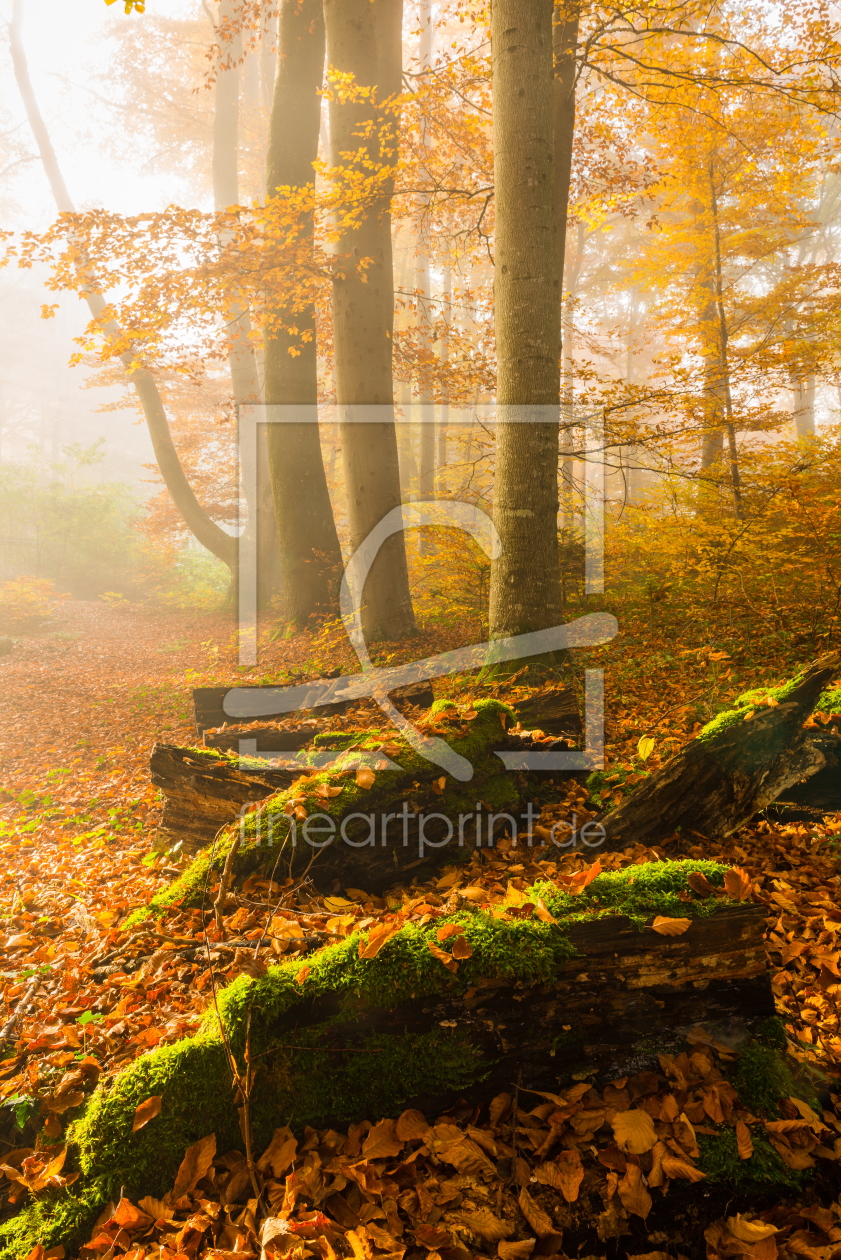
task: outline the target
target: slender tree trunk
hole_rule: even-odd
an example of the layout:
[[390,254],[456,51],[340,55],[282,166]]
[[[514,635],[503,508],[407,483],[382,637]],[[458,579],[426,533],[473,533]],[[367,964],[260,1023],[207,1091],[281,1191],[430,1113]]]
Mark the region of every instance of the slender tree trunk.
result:
[[[557,220],[557,257],[559,293],[559,329],[562,381],[562,420],[560,440],[561,460],[560,478],[561,518],[566,530],[573,527],[573,495],[574,473],[571,452],[573,448],[572,347],[567,348],[568,331],[565,325],[564,284],[569,197],[576,108],[577,48],[581,6],[580,0],[562,0],[553,8],[553,123],[555,154],[555,201]],[[579,237],[583,237],[583,224],[579,224]],[[576,283],[580,265],[580,256],[575,274]],[[571,318],[568,322],[571,341]],[[580,239],[578,253],[582,252]]]
[[[338,243],[337,271],[333,291],[334,354],[351,543],[355,551],[384,516],[401,503],[399,464],[393,410],[392,344],[394,312],[390,202],[393,180],[385,181],[381,195],[371,202],[355,225],[345,227]],[[324,0],[329,66],[352,75],[359,86],[376,88],[376,99],[331,101],[330,134],[333,167],[341,166],[370,178],[370,162],[379,167],[392,167],[397,158],[399,119],[383,103],[401,91],[402,0]],[[367,640],[400,638],[413,632],[414,624],[403,534],[395,534],[382,546],[367,578],[361,619]],[[373,423],[356,422],[353,416],[367,406],[378,407]]]
[[[423,213],[428,204],[428,196],[421,193],[418,199],[421,218],[419,229],[415,273],[415,287],[417,294],[417,317],[420,344],[427,356],[432,350],[430,307],[432,293],[427,228]],[[420,476],[419,497],[423,500],[433,500],[435,491],[435,419],[434,396],[428,380],[418,389],[418,400],[421,405],[420,448]],[[428,74],[432,64],[433,38],[432,14],[430,0],[420,0],[419,72]],[[422,141],[424,148],[428,148],[428,136],[422,122]],[[430,549],[422,540],[421,554]]]
[[496,217],[494,292],[497,361],[497,446],[494,491],[494,519],[504,550],[491,569],[490,618],[492,638],[558,625],[562,616],[558,549],[559,325],[558,213],[554,158],[552,0],[493,0],[492,19],[494,180]]
[[442,292],[444,317],[446,330],[441,340],[440,360],[443,374],[442,387],[442,398],[437,427],[437,447],[436,462],[437,466],[436,491],[440,494],[446,493],[447,444],[449,417],[449,393],[446,376],[448,370],[450,345],[449,330],[452,313],[452,268],[449,260],[445,263],[444,270]]
[[[156,461],[165,485],[186,526],[202,545],[226,564],[236,575],[238,555],[238,542],[214,522],[200,505],[185,475],[172,439],[163,402],[152,374],[146,370],[132,367],[132,355],[128,351],[121,357],[142,408],[152,443]],[[33,90],[21,36],[24,0],[14,0],[12,21],[10,25],[10,48],[15,76],[31,130],[59,213],[76,213]],[[84,296],[95,319],[105,310],[106,302],[99,292],[94,290],[96,281],[92,278]],[[117,335],[120,331],[113,320],[105,328],[106,334]]]
[[579,219],[576,228],[576,249],[566,273],[566,283],[561,315],[562,352],[561,357],[561,398],[562,402],[561,467],[560,479],[562,519],[564,528],[571,532],[575,524],[575,496],[576,486],[574,452],[575,447],[574,384],[575,373],[574,360],[574,315],[584,257],[585,239],[585,223]]
[[[306,419],[301,423],[273,423],[267,426],[272,484],[286,599],[286,616],[298,625],[318,614],[338,613],[337,592],[343,563],[323,464],[318,422],[318,372],[315,310],[311,305],[300,311],[281,308],[271,311],[271,326],[265,336],[266,403],[301,407]],[[318,151],[325,44],[321,0],[282,0],[280,12],[279,54],[270,125],[267,177],[269,197],[276,196],[278,187],[302,188],[312,184]],[[313,227],[311,218],[301,227],[301,239],[311,243]],[[289,325],[298,328],[298,335],[287,331]]]
[[815,372],[808,373],[804,376],[793,370],[790,374],[791,387],[793,396],[793,412],[796,428],[797,437],[799,441],[807,441],[815,438],[815,401],[816,381]]
[[[242,34],[238,30],[229,43],[222,40],[222,61],[215,80],[212,161],[214,204],[218,212],[240,203],[238,172],[239,140],[240,59],[242,51]],[[246,486],[247,531],[255,537],[257,552],[257,607],[267,608],[282,588],[268,459],[266,426],[258,423],[256,439],[256,487]],[[251,333],[251,321],[242,303],[230,305],[225,314],[229,364],[234,400],[238,407],[261,402],[260,376]],[[234,0],[222,0],[220,11],[220,29],[234,30],[237,21]]]

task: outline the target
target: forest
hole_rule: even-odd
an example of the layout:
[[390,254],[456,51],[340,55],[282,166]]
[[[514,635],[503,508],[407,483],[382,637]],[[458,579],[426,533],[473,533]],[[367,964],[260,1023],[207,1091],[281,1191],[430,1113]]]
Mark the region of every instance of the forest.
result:
[[841,12],[824,0],[29,0],[3,0],[0,39],[0,853],[0,1260],[841,1260],[841,362]]

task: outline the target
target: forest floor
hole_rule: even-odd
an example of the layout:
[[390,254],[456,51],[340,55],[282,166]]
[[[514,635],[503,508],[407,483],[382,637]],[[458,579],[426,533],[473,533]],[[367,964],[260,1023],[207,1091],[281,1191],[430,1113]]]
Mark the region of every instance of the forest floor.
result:
[[[159,925],[156,947],[119,927],[125,912],[145,903],[182,868],[178,856],[150,852],[160,804],[148,777],[148,757],[154,741],[195,744],[189,690],[243,676],[249,681],[280,680],[351,662],[347,650],[325,662],[325,642],[303,636],[264,644],[259,671],[239,668],[231,619],[147,613],[69,601],[53,624],[18,640],[13,654],[1,660],[0,795],[1,1020],[17,1015],[0,1064],[0,1098],[4,1102],[2,1215],[61,1185],[64,1129],[96,1081],[151,1048],[195,1031],[211,999],[212,987],[253,964],[241,950],[213,977],[207,962],[168,958],[166,937],[203,939],[212,915],[175,909]],[[727,1049],[700,1042],[694,1054],[665,1061],[655,1086],[631,1077],[598,1091],[560,1080],[557,1095],[535,1107],[503,1096],[481,1113],[452,1117],[479,1150],[508,1163],[509,1184],[487,1205],[474,1171],[457,1187],[445,1153],[417,1158],[426,1123],[416,1112],[395,1125],[375,1115],[348,1134],[310,1135],[298,1156],[311,1181],[321,1168],[357,1188],[348,1217],[313,1195],[288,1171],[294,1154],[266,1153],[264,1212],[289,1220],[298,1254],[366,1260],[402,1256],[465,1260],[474,1253],[524,1260],[530,1255],[668,1255],[841,1256],[840,1134],[835,1081],[841,1061],[840,814],[817,825],[776,825],[762,819],[723,843],[627,851],[602,858],[603,869],[679,856],[718,859],[745,872],[747,894],[767,906],[769,959],[778,1009],[806,1079],[819,1091],[823,1115],[784,1100],[773,1144],[795,1176],[784,1203],[757,1202],[731,1214],[728,1196],[711,1195],[693,1162],[694,1136],[667,1151],[665,1174],[620,1153],[611,1136],[580,1126],[581,1114],[602,1126],[612,1101],[647,1096],[650,1115],[668,1117],[675,1100],[702,1133],[744,1122],[726,1087]],[[641,654],[643,630],[613,647],[614,673],[608,676],[608,767],[631,766],[641,734],[657,740],[648,765],[656,767],[734,693],[785,676],[778,664],[702,644],[682,649],[680,662],[665,637]],[[174,1200],[115,1204],[103,1215],[85,1256],[175,1257],[259,1254],[259,1211],[243,1181],[238,1199],[230,1186],[236,1164],[209,1139],[185,1159]],[[294,958],[314,928],[344,934],[395,916],[395,904],[355,888],[329,899],[289,881],[266,888],[272,907],[235,900],[225,923],[240,937],[257,940],[278,911],[290,927],[274,953]],[[541,878],[567,879],[589,864],[579,856],[520,849],[504,840],[481,869],[445,869],[437,882],[410,888],[399,910],[401,922],[435,915],[459,882],[483,884],[491,900]],[[358,1170],[376,1159],[380,1182],[415,1160],[411,1201],[402,1193],[392,1209]],[[426,634],[402,654],[408,660],[456,645],[452,636]],[[681,1249],[663,1222],[680,1206],[695,1226]],[[546,817],[557,819],[580,803],[580,792],[560,790]],[[537,1200],[547,1185],[562,1208],[552,1224]],[[92,974],[106,955],[126,964],[117,975]],[[564,1149],[549,1171],[544,1157],[552,1134]],[[598,1219],[577,1211],[588,1193],[602,1205]],[[363,726],[371,716],[363,703],[351,719]],[[600,648],[586,662],[606,660]]]

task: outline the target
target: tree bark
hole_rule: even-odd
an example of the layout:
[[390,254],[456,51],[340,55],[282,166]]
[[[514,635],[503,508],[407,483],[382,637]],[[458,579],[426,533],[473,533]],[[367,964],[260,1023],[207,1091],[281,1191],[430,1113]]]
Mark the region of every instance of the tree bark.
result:
[[[428,237],[423,215],[429,200],[426,194],[421,193],[418,197],[420,217],[415,269],[415,288],[417,295],[417,320],[421,347],[428,355],[432,349],[430,307],[432,293]],[[435,412],[433,391],[428,381],[418,390],[418,400],[421,405],[420,424],[419,499],[429,501],[435,498]],[[427,75],[432,65],[433,42],[432,14],[430,0],[421,0],[420,9],[419,72]],[[430,547],[428,542],[421,536],[419,554],[428,554]],[[425,127],[422,123],[422,143],[426,149],[429,142]]]
[[[272,325],[265,334],[266,401],[270,405],[294,406],[301,411],[302,423],[275,423],[267,425],[272,487],[284,583],[286,616],[293,624],[302,624],[315,615],[338,615],[337,591],[343,565],[323,463],[318,424],[318,371],[315,309],[311,304],[301,311],[280,306],[271,312]],[[280,13],[279,54],[271,114],[267,172],[268,197],[276,197],[278,188],[300,189],[314,184],[313,165],[318,155],[325,42],[321,0],[283,0]],[[312,217],[300,225],[300,238],[306,246],[313,238]],[[299,330],[295,335],[287,330],[292,325]]]
[[[242,54],[242,39],[233,0],[223,0],[220,9],[220,28],[235,31],[230,42],[223,41],[223,53],[214,86],[214,115],[212,137],[212,173],[215,210],[222,211],[240,203],[238,170],[240,71],[239,60]],[[246,484],[247,532],[254,536],[257,553],[257,601],[260,608],[268,608],[281,589],[279,557],[268,465],[266,426],[258,423],[256,438],[256,488]],[[233,397],[237,407],[261,402],[260,376],[251,335],[251,319],[241,303],[234,303],[224,312]]]
[[[199,504],[182,468],[171,435],[163,402],[152,374],[145,369],[133,367],[132,354],[127,352],[120,357],[137,394],[146,421],[158,467],[167,489],[186,526],[202,545],[236,573],[238,561],[238,542],[214,522]],[[10,48],[16,80],[34,138],[59,213],[75,214],[76,210],[65,182],[32,86],[21,36],[23,0],[14,0],[12,21],[10,25]],[[106,308],[106,301],[94,287],[97,281],[91,279],[85,292],[85,298],[93,317],[98,318]],[[114,320],[105,325],[106,333],[116,334],[119,330]]]
[[491,569],[490,618],[492,638],[517,634],[556,625],[562,618],[557,529],[558,499],[557,468],[559,433],[559,316],[558,223],[553,124],[552,0],[495,0],[492,10],[495,231],[494,305],[497,360],[497,443],[493,514],[504,550]]
[[[337,245],[337,261],[333,292],[334,359],[351,543],[355,551],[383,517],[401,503],[399,464],[393,410],[392,354],[394,310],[390,205],[393,179],[385,178],[353,224],[344,224]],[[324,0],[329,66],[353,77],[357,86],[375,89],[375,99],[330,101],[331,164],[365,180],[394,164],[397,154],[399,121],[383,104],[401,91],[402,0]],[[379,552],[365,584],[362,624],[367,639],[397,639],[415,631],[403,533],[392,535]],[[354,414],[367,406],[378,407],[373,423],[354,422]]]

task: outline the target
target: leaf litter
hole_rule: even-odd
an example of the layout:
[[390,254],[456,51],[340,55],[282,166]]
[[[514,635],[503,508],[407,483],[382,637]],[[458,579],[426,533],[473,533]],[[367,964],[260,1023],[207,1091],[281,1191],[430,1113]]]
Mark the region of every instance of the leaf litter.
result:
[[[676,840],[660,849],[633,848],[592,862],[502,840],[490,857],[403,890],[400,901],[349,887],[322,897],[308,884],[251,879],[225,900],[222,934],[199,912],[178,910],[127,933],[119,927],[125,911],[147,901],[183,864],[176,854],[149,856],[149,837],[160,808],[148,781],[148,755],[153,737],[194,744],[188,688],[231,675],[235,654],[228,621],[214,628],[228,643],[228,660],[215,650],[204,673],[161,661],[160,638],[173,636],[174,617],[136,616],[78,602],[62,609],[82,639],[65,648],[34,638],[4,664],[7,712],[0,738],[6,769],[0,836],[4,857],[2,963],[5,1056],[0,1061],[0,1098],[14,1114],[18,1137],[2,1158],[4,1212],[76,1179],[65,1166],[64,1127],[99,1081],[148,1049],[194,1032],[209,999],[208,949],[221,981],[261,965],[254,944],[263,941],[274,956],[302,957],[361,928],[360,957],[371,958],[405,922],[430,923],[467,900],[501,915],[551,917],[543,902],[529,903],[524,892],[539,877],[574,895],[605,870],[672,857],[715,858],[712,848]],[[728,1079],[735,1055],[697,1029],[683,1053],[659,1058],[660,1068],[603,1085],[563,1082],[539,1103],[515,1088],[472,1110],[460,1105],[431,1123],[419,1112],[365,1121],[345,1133],[279,1130],[257,1162],[258,1198],[241,1152],[217,1152],[213,1133],[187,1151],[170,1195],[109,1204],[81,1253],[88,1258],[262,1257],[465,1260],[476,1254],[514,1260],[563,1254],[563,1238],[579,1224],[582,1204],[599,1238],[645,1237],[646,1222],[669,1189],[705,1181],[697,1138],[732,1130],[740,1160],[751,1161],[760,1134],[792,1171],[837,1165],[841,1151],[838,1095],[826,1089],[820,1114],[798,1098],[781,1099],[778,1120],[751,1114]],[[774,993],[793,1050],[811,1079],[831,1080],[841,1051],[838,882],[839,817],[829,814],[820,825],[756,823],[722,846],[728,895],[765,904]],[[725,1215],[705,1228],[707,1256],[841,1257],[841,1206],[803,1192],[768,1210]],[[586,790],[572,784],[542,811],[532,838],[545,841],[552,826],[585,809]],[[428,947],[452,971],[471,947],[447,924]],[[210,621],[178,619],[178,639],[205,647]],[[155,1122],[161,1099],[152,1096],[137,1107],[135,1129]],[[684,919],[661,916],[654,928],[665,935],[684,931]],[[688,883],[697,896],[716,895],[699,871]],[[372,711],[363,704],[344,724],[371,725]],[[36,1248],[29,1260],[59,1260],[58,1252]]]

